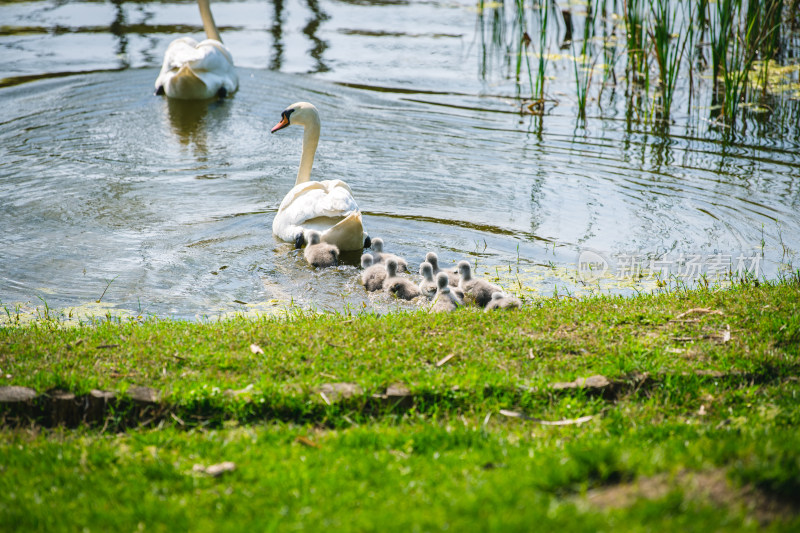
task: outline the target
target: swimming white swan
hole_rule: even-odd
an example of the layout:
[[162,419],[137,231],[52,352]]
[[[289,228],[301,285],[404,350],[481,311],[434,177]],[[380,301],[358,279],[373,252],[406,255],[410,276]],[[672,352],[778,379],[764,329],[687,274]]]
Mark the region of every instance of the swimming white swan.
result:
[[207,39],[199,43],[190,37],[182,37],[171,42],[166,51],[161,71],[155,83],[156,94],[165,94],[171,98],[187,100],[197,100],[229,95],[238,89],[238,77],[235,71],[231,54],[223,44],[211,12],[208,0],[197,0]]
[[312,104],[305,102],[294,103],[283,111],[280,122],[271,129],[272,133],[291,125],[300,125],[304,127],[304,132],[301,161],[294,187],[285,195],[273,222],[273,233],[283,241],[292,242],[299,248],[307,239],[307,231],[316,230],[320,232],[322,241],[335,245],[342,251],[362,249],[370,244],[368,235],[364,232],[361,213],[352,195],[352,191],[346,183],[340,180],[310,181],[310,176],[320,133],[320,121],[318,111]]

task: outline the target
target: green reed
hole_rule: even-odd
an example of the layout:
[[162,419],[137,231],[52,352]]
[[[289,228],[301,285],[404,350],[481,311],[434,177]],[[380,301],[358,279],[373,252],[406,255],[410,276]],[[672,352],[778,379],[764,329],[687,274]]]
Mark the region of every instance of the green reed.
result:
[[[731,126],[736,123],[741,104],[748,100],[748,82],[753,65],[758,56],[768,60],[774,55],[777,46],[775,36],[779,35],[783,5],[781,0],[768,0],[764,2],[747,2],[746,10],[742,0],[720,0],[716,5],[715,12],[709,12],[714,82],[714,103],[719,105],[718,118]],[[764,71],[764,81],[762,96],[766,91],[766,71]],[[721,80],[721,91],[718,89]]]
[[645,0],[624,0],[624,17],[626,28],[628,63],[627,71],[629,83],[645,83],[648,79],[647,73],[648,69],[647,21],[647,9]]
[[766,97],[768,81],[770,60],[774,58],[780,48],[781,38],[781,20],[784,4],[783,0],[766,0],[762,2],[751,2],[748,6],[748,20],[752,20],[754,27],[749,37],[748,46],[757,52],[758,57],[762,60],[760,76],[761,81],[762,97]]
[[515,75],[517,91],[517,96],[521,96],[521,79],[523,59],[527,70],[529,86],[531,89],[531,96],[533,96],[534,86],[532,71],[530,61],[530,55],[529,51],[531,39],[527,30],[527,25],[525,13],[525,5],[524,0],[515,0],[516,12],[516,24],[518,31]]
[[703,70],[707,64],[705,58],[702,53],[702,46],[700,45],[703,41],[708,22],[707,16],[708,0],[700,0],[695,3],[688,2],[684,4],[684,9],[689,11],[687,12],[688,22],[685,27],[686,31],[686,48],[689,54],[688,59],[688,92],[687,113],[691,113],[695,85],[694,78],[695,69]]
[[[500,9],[487,7],[484,0],[479,0],[478,7],[478,19],[477,23],[479,30],[481,42],[480,61],[480,73],[481,79],[485,79],[490,69],[490,59],[492,52],[506,49],[506,23],[504,15],[505,10],[503,0],[499,0]],[[486,26],[485,18],[487,14],[491,17],[491,22],[490,26],[491,32],[488,39],[485,34]],[[504,57],[508,57],[508,53],[504,53]]]
[[720,72],[725,68],[727,61],[727,54],[734,36],[733,23],[735,15],[741,8],[741,0],[718,0],[713,3],[707,3],[710,35],[710,45],[712,60],[712,74],[713,86],[712,105],[716,104],[719,93],[718,84]]
[[[600,7],[603,36],[603,51],[604,61],[603,65],[604,75],[604,84],[611,82],[615,86],[617,82],[615,67],[614,68],[619,56],[617,42],[617,25],[615,17],[613,15],[613,4],[610,10],[607,5],[607,0],[602,0]],[[612,4],[616,3],[612,0]]]
[[[650,4],[652,16],[652,21],[648,29],[648,34],[652,42],[652,46],[659,69],[660,90],[661,96],[660,117],[668,120],[670,113],[677,79],[690,31],[680,31],[677,22],[677,12],[672,9],[672,2],[668,0],[656,0]],[[691,11],[688,17],[691,21]]]
[[571,43],[573,55],[573,65],[575,78],[578,109],[578,118],[585,121],[586,115],[586,107],[588,91],[590,86],[592,77],[594,64],[596,60],[593,56],[593,50],[592,41],[594,36],[595,20],[595,16],[598,6],[598,0],[593,3],[588,3],[586,7],[586,14],[584,19],[583,34],[580,46],[580,54],[576,53],[575,40],[573,39]]
[[544,91],[545,75],[547,66],[548,38],[548,26],[550,18],[551,4],[550,0],[544,0],[534,4],[534,13],[538,15],[539,37],[539,42],[537,68],[537,74],[535,86],[532,89],[532,97],[539,102],[543,102],[544,98]]
[[[560,39],[570,53],[578,119],[586,118],[594,67],[598,59],[603,65],[603,84],[598,93],[598,105],[602,116],[601,98],[605,87],[624,87],[629,119],[647,122],[652,115],[665,121],[673,117],[680,88],[688,95],[687,112],[691,117],[695,98],[705,98],[698,91],[710,91],[712,123],[731,125],[760,97],[759,112],[787,109],[794,116],[794,102],[789,95],[783,97],[767,71],[777,62],[782,67],[798,55],[798,20],[794,19],[800,7],[800,0],[629,0],[588,0],[585,14],[575,13],[575,4],[553,0],[539,0],[490,3],[479,0],[479,22],[481,26],[481,44],[505,58],[507,79],[515,81],[517,98],[532,101],[527,107],[533,114],[542,114],[550,57],[547,49]],[[616,63],[624,59],[625,74],[617,80]],[[480,75],[485,76],[487,64],[485,51]],[[617,42],[617,23],[624,36]],[[776,97],[788,101],[790,106],[775,102]],[[706,76],[712,80],[710,85],[701,81]],[[568,32],[563,34],[562,15]],[[491,26],[491,34],[482,34]],[[651,88],[651,75],[656,82]]]

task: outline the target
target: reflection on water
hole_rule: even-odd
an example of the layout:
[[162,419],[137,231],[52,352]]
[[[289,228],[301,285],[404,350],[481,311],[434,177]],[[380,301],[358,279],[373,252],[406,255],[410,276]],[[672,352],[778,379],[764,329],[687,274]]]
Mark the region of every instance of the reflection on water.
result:
[[215,128],[224,128],[231,108],[225,98],[205,101],[188,101],[163,98],[171,130],[178,139],[181,144],[191,149],[198,161],[205,161],[208,150],[208,139],[209,131],[215,132]]
[[115,16],[109,28],[109,32],[118,39],[118,44],[116,49],[116,53],[120,61],[120,68],[126,68],[130,67],[127,57],[128,40],[127,35],[123,28],[125,27],[126,21],[124,7],[124,0],[111,0],[112,5],[115,7]]
[[269,64],[270,70],[280,70],[282,65],[283,55],[283,50],[284,46],[282,40],[282,35],[284,19],[283,14],[284,0],[272,0],[273,8],[273,13],[272,24],[270,28],[270,32],[273,40],[272,49],[272,55]]
[[309,52],[311,56],[316,62],[314,69],[310,72],[318,73],[325,72],[329,70],[323,61],[323,55],[329,44],[317,36],[321,24],[329,18],[327,14],[320,8],[318,0],[306,0],[308,7],[312,14],[312,17],[303,29],[303,33],[309,37],[313,44]]

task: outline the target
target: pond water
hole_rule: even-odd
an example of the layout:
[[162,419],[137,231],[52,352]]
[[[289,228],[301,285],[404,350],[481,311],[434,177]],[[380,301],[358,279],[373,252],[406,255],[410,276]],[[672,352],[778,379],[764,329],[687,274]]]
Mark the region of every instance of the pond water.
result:
[[[9,310],[69,309],[76,316],[113,312],[195,319],[239,312],[271,312],[291,304],[324,310],[413,308],[364,291],[357,285],[357,254],[350,254],[337,269],[313,270],[298,251],[272,237],[271,223],[280,201],[293,184],[300,155],[301,131],[293,128],[269,135],[285,106],[300,100],[313,101],[322,115],[322,135],[311,179],[343,179],[350,184],[363,212],[367,231],[415,266],[433,249],[448,264],[467,257],[484,274],[527,296],[649,290],[657,285],[648,268],[694,284],[698,274],[741,269],[774,278],[790,265],[800,245],[800,161],[797,125],[731,141],[680,120],[666,131],[632,127],[622,109],[578,123],[569,79],[553,79],[547,90],[558,97],[543,117],[520,115],[515,83],[505,75],[502,58],[484,45],[487,28],[472,1],[250,1],[212,3],[213,12],[240,74],[240,91],[226,100],[191,105],[153,96],[153,84],[167,43],[181,34],[203,35],[194,2],[8,2],[0,5],[0,233],[0,302]],[[578,258],[609,262],[609,269],[601,279],[578,270]]]

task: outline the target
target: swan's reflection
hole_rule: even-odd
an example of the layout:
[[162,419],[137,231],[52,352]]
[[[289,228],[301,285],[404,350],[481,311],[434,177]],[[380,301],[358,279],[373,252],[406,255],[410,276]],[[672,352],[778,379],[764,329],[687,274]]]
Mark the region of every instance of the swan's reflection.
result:
[[165,98],[167,114],[171,130],[181,144],[191,149],[198,161],[204,162],[209,151],[208,144],[209,132],[218,131],[227,119],[230,112],[231,102],[221,99],[215,99],[203,101],[196,101],[180,100]]

